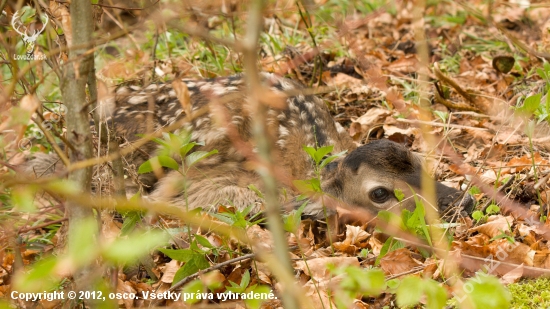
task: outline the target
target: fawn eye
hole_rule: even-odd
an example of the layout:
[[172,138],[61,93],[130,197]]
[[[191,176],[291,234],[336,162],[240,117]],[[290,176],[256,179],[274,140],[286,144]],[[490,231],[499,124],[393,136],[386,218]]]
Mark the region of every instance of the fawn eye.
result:
[[369,196],[371,200],[377,203],[383,203],[387,201],[391,196],[390,192],[386,189],[382,187],[378,187],[369,192]]

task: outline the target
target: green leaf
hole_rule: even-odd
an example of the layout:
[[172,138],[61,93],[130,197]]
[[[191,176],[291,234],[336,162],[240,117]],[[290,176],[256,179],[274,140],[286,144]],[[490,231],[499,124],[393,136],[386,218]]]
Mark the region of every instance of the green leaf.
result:
[[[181,291],[182,295],[190,295],[188,296],[194,295],[199,291],[204,291],[205,289],[204,285],[201,280],[193,280],[184,286]],[[202,300],[194,297],[191,297],[184,300],[186,303],[193,304],[198,302]]]
[[492,204],[488,206],[486,210],[486,214],[490,215],[491,214],[496,214],[500,213],[500,209],[497,205],[493,204]]
[[519,110],[529,115],[532,115],[538,108],[541,102],[542,93],[539,93],[528,97],[524,100],[523,106],[520,107]]
[[167,233],[159,231],[149,231],[144,233],[138,233],[130,235],[125,238],[119,238],[102,250],[102,256],[106,259],[114,262],[123,264],[135,262],[141,257],[147,254],[156,247],[164,245],[168,241],[169,237]]
[[431,236],[430,236],[425,220],[425,211],[424,206],[422,202],[417,196],[418,195],[414,195],[414,199],[415,201],[416,207],[412,215],[416,217],[415,222],[416,226],[414,227],[417,229],[419,228],[422,232],[429,245],[432,246]]
[[56,277],[54,271],[57,267],[59,263],[59,258],[54,256],[49,256],[40,260],[33,265],[28,272],[22,272],[21,275],[15,278],[13,289],[19,292],[41,292],[54,289],[58,284],[61,279]]
[[218,150],[213,150],[208,152],[202,151],[197,151],[190,154],[186,159],[186,166],[189,167],[193,166],[196,163],[214,154],[218,154]]
[[347,150],[328,157],[324,159],[321,163],[319,167],[322,168],[323,168],[330,163],[335,160],[335,159],[340,157],[344,155],[347,151]]
[[69,232],[68,249],[68,255],[76,266],[82,266],[87,264],[94,260],[98,254],[97,247],[98,224],[96,220],[92,218],[72,222]]
[[478,221],[484,217],[484,216],[483,212],[478,210],[479,211],[474,211],[472,214],[472,218],[477,221]]
[[153,170],[153,168],[151,162],[152,159],[149,160],[141,164],[138,169],[138,174],[142,174],[152,172]]
[[190,150],[198,144],[195,142],[191,142],[182,146],[179,150],[179,154],[183,157],[185,157]]
[[431,309],[437,309],[444,308],[447,301],[447,294],[444,288],[437,282],[431,279],[424,279],[422,284],[424,285],[424,291],[427,297],[427,304],[426,308]]
[[444,123],[447,122],[448,117],[448,113],[443,111],[436,111],[438,110],[434,111],[434,114],[440,118]]
[[179,166],[177,162],[172,158],[168,156],[159,156],[157,157],[161,166],[169,168],[173,170],[178,170],[179,168]]
[[483,273],[477,273],[476,276],[468,280],[465,284],[463,290],[468,293],[476,308],[490,309],[491,308],[509,308],[510,306],[511,296],[509,291],[501,284],[497,278]]
[[170,258],[174,260],[185,262],[187,262],[191,260],[196,253],[194,252],[190,249],[166,249],[162,248],[158,250]]
[[400,285],[400,280],[398,279],[391,279],[386,281],[387,286],[390,290],[390,293],[391,291],[397,289]]
[[314,155],[314,159],[316,163],[317,166],[319,163],[323,158],[326,155],[332,151],[334,147],[333,145],[327,145],[329,146],[325,146],[318,148]]
[[[384,210],[378,212],[378,218],[383,221],[391,225],[398,227],[403,230],[406,230],[406,228],[403,222],[404,222],[398,215],[392,212]],[[410,211],[406,210],[407,211],[410,213]]]
[[[169,147],[169,145],[165,140],[158,138],[153,138],[152,141],[163,146],[164,147]],[[145,135],[141,134],[137,134],[138,137],[142,137]]]
[[204,247],[211,249],[215,248],[208,240],[208,239],[200,235],[196,235],[194,236],[197,242]]
[[263,193],[253,184],[251,184],[247,187],[251,190],[255,192],[257,196],[263,199],[264,197]]
[[240,286],[243,288],[249,287],[248,286],[250,282],[250,272],[247,270],[246,270],[241,280]]
[[294,180],[293,183],[296,188],[302,193],[311,193],[322,192],[320,180],[316,178],[311,178],[313,179],[303,180]]
[[139,221],[140,222],[142,218],[142,213],[137,211],[131,211],[124,215],[124,221],[121,230],[120,234],[123,236],[127,235],[134,230],[134,229]]
[[34,198],[36,191],[36,187],[29,185],[19,186],[15,187],[12,191],[11,196],[13,203],[16,207],[17,211],[26,212],[34,212],[37,210],[34,204]]
[[412,306],[419,302],[424,292],[424,286],[421,279],[417,277],[412,276],[408,276],[402,280],[397,290],[396,295],[396,300],[399,307]]
[[189,276],[199,271],[199,267],[195,264],[193,260],[189,260],[191,261],[185,263],[176,273],[173,280],[172,285],[173,285],[184,279]]
[[142,174],[147,173],[152,171],[156,168],[159,168],[160,166],[169,168],[173,170],[178,170],[179,166],[177,162],[172,158],[168,156],[163,155],[159,155],[152,158],[148,160],[139,166],[138,170],[138,174]]
[[174,276],[174,281],[173,279],[172,285],[195,273],[206,268],[210,267],[210,265],[206,259],[204,255],[195,253],[191,260],[185,263],[184,266],[179,269]]
[[381,248],[380,253],[375,262],[375,266],[378,266],[380,263],[380,261],[387,253],[395,250],[404,247],[403,243],[399,242],[400,241],[395,241],[393,237],[389,237]]
[[292,212],[288,215],[284,217],[283,221],[284,225],[284,230],[287,232],[291,233],[295,233],[298,229],[302,220],[301,221],[301,216],[305,208],[309,201],[305,201],[298,209]]
[[371,296],[376,296],[380,294],[384,290],[386,286],[385,281],[385,277],[383,271],[379,269],[368,269],[370,270],[348,268],[346,271],[348,276],[353,277],[356,281],[362,293]]
[[60,194],[68,195],[81,194],[82,191],[80,187],[76,182],[67,180],[68,179],[64,179],[60,180],[55,180],[48,184],[48,189]]
[[469,194],[471,195],[480,194],[481,192],[481,190],[476,186],[472,186],[468,191]]
[[[267,301],[269,300],[264,298],[266,297],[263,297],[263,299],[259,298],[261,299],[248,298],[244,300],[245,303],[247,308],[253,309],[257,309],[261,308],[261,305]],[[255,294],[266,295],[272,293],[272,291],[270,287],[263,285],[259,285],[261,286],[256,286],[252,289],[247,290],[247,292],[251,292]]]
[[398,201],[401,202],[405,197],[405,195],[402,190],[396,188],[395,190],[394,188],[394,194]]
[[246,289],[247,288],[249,283],[250,283],[250,274],[248,270],[247,270],[243,273],[243,277],[241,279],[241,283],[239,284],[234,283],[236,282],[229,281],[229,282],[231,286],[230,287],[226,287],[227,291],[230,291],[234,293],[243,293]]
[[315,156],[316,150],[314,147],[304,146],[303,148],[310,157],[310,158],[314,160]]

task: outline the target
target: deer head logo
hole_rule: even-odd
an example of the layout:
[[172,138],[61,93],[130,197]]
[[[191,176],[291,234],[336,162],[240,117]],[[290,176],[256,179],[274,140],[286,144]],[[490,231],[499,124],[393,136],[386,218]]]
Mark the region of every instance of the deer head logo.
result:
[[44,20],[43,23],[42,29],[38,30],[33,30],[31,35],[27,34],[28,30],[23,24],[21,20],[21,16],[18,11],[12,16],[11,24],[14,30],[21,35],[26,46],[26,50],[27,54],[31,54],[34,50],[35,44],[39,34],[40,34],[44,31],[49,20],[48,16],[44,14],[45,18],[45,22]]

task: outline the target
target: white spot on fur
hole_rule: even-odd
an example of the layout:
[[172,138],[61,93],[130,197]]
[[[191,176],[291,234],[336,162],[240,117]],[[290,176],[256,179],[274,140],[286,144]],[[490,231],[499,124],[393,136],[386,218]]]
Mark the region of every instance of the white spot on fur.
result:
[[127,87],[121,87],[117,89],[116,92],[117,95],[124,95],[130,93],[130,89]]
[[232,117],[232,124],[237,126],[243,123],[244,122],[244,118],[242,116],[236,115]]
[[196,120],[196,127],[198,128],[202,126],[202,125],[206,123],[206,124],[210,122],[209,118],[205,117],[201,118],[200,118]]
[[337,122],[335,122],[335,125],[338,133],[347,133],[343,126],[341,126],[341,124]]
[[325,123],[324,122],[321,118],[316,118],[315,121],[316,125],[321,128],[324,127]]
[[226,137],[225,130],[226,132],[225,128],[219,128],[217,129],[211,129],[209,130],[205,133],[199,136],[199,141],[203,142],[208,145],[208,144],[212,144]]
[[139,104],[146,103],[148,98],[147,96],[133,96],[129,98],[128,101],[129,104]]
[[285,127],[283,125],[279,125],[279,136],[281,137],[288,136],[289,134],[289,130]]

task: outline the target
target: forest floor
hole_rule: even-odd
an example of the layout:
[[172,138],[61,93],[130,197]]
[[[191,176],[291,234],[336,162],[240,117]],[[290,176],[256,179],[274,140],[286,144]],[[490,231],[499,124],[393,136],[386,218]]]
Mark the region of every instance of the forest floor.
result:
[[[260,70],[290,77],[317,91],[328,105],[334,117],[357,143],[383,138],[396,141],[425,156],[430,171],[437,180],[473,195],[477,202],[473,216],[454,223],[427,224],[422,220],[399,219],[402,229],[419,240],[415,242],[386,234],[365,224],[345,226],[334,242],[328,242],[311,222],[298,223],[296,232],[287,234],[297,283],[313,308],[390,308],[403,306],[437,308],[448,307],[505,308],[540,308],[550,306],[549,281],[543,278],[550,276],[550,125],[550,6],[542,1],[484,1],[430,1],[424,12],[416,11],[411,1],[316,1],[307,7],[293,2],[270,4],[264,12],[265,27],[260,39]],[[205,2],[178,12],[174,3],[163,4],[163,8],[134,11],[129,18],[121,10],[105,7],[104,21],[97,32],[99,40],[122,28],[132,29],[128,35],[97,47],[96,60],[98,81],[112,88],[123,82],[170,81],[177,77],[204,79],[243,72],[243,57],[224,41],[244,39],[247,7],[241,3]],[[171,246],[157,250],[144,264],[117,272],[117,292],[141,295],[147,292],[167,292],[177,281],[190,279],[183,291],[192,295],[198,290],[269,293],[280,293],[281,281],[264,261],[254,261],[254,252],[273,249],[270,232],[227,207],[227,214],[211,219],[242,227],[254,247],[211,231],[201,230],[189,234],[180,221],[165,215],[152,222],[172,235]],[[8,206],[17,203],[2,192],[4,224],[0,294],[10,293],[14,264],[30,265],[57,250],[55,233],[65,217],[59,202],[17,218]],[[104,214],[102,232],[107,238],[120,234],[134,217],[127,215],[124,225]],[[181,307],[181,301],[120,300],[117,305],[128,308],[158,305]],[[56,101],[55,82],[38,89],[41,101]],[[445,244],[435,249],[431,246],[434,228],[443,232]],[[62,301],[40,301],[42,308],[63,307]],[[278,308],[281,304],[279,299],[261,304],[262,308]],[[255,308],[256,303],[235,301],[231,306]],[[51,147],[41,141],[32,151],[44,151]],[[7,153],[13,166],[22,156]],[[209,304],[223,306],[219,298]],[[208,300],[192,298],[205,306]],[[208,275],[198,271],[210,268]]]

